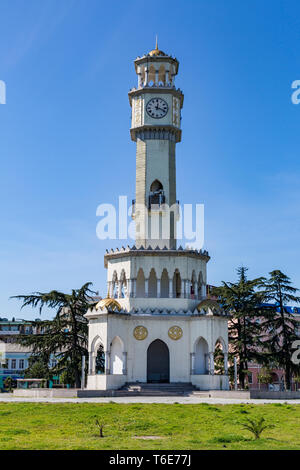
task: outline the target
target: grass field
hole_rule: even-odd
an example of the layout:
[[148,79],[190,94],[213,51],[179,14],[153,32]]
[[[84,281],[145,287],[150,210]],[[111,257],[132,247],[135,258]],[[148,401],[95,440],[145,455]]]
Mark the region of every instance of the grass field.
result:
[[[4,403],[0,403],[0,449],[117,449],[122,450],[149,449],[153,450],[184,449],[300,449],[300,405],[277,404],[263,405],[213,405],[205,404],[193,405],[171,404],[117,404],[112,402],[104,404],[86,404]],[[261,440],[254,440],[249,432],[243,429],[241,425],[247,417],[256,417],[264,416],[268,423],[276,425],[273,429],[266,430]],[[96,417],[104,426],[104,438],[100,438],[95,423]],[[147,439],[149,435],[157,438]]]

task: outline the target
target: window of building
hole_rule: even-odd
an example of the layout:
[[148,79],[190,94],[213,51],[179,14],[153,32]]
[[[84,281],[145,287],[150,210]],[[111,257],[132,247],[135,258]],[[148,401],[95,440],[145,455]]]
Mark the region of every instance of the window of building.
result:
[[24,369],[24,365],[25,365],[24,359],[20,359],[19,362],[19,369]]
[[16,369],[16,359],[12,359],[11,362],[11,369]]
[[248,372],[247,377],[248,375],[248,382],[249,384],[253,384],[253,376],[252,372]]

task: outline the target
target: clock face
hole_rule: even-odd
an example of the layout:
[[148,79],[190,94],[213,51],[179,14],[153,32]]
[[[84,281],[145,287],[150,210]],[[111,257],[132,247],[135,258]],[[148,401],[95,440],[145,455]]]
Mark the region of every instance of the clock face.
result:
[[168,105],[166,101],[160,98],[155,97],[150,100],[149,100],[146,106],[146,110],[147,112],[150,117],[158,119],[162,118],[167,114],[168,110]]

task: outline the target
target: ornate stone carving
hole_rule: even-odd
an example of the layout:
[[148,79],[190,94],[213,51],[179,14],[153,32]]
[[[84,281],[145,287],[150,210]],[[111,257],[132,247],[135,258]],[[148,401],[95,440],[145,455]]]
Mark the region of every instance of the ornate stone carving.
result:
[[183,336],[183,332],[181,328],[180,327],[175,325],[169,328],[168,333],[169,337],[174,340],[178,340]]
[[135,339],[139,340],[143,340],[147,338],[148,334],[148,331],[146,327],[140,325],[136,327],[135,326],[133,334],[135,338]]

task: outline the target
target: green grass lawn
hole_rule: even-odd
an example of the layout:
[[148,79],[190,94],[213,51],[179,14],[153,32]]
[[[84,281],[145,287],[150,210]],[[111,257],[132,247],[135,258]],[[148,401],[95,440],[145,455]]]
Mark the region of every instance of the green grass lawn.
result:
[[[204,404],[192,405],[170,404],[117,404],[112,402],[104,404],[70,403],[61,404],[31,403],[0,403],[0,449],[116,449],[120,450],[129,449],[173,450],[196,449],[300,449],[300,405],[277,404],[263,405],[214,405]],[[241,425],[247,417],[256,418],[262,416],[276,427],[266,430],[261,440],[254,440],[249,432],[243,429]],[[104,438],[99,438],[95,422],[96,418],[104,424]],[[159,436],[159,439],[147,439],[135,438],[143,436]]]

